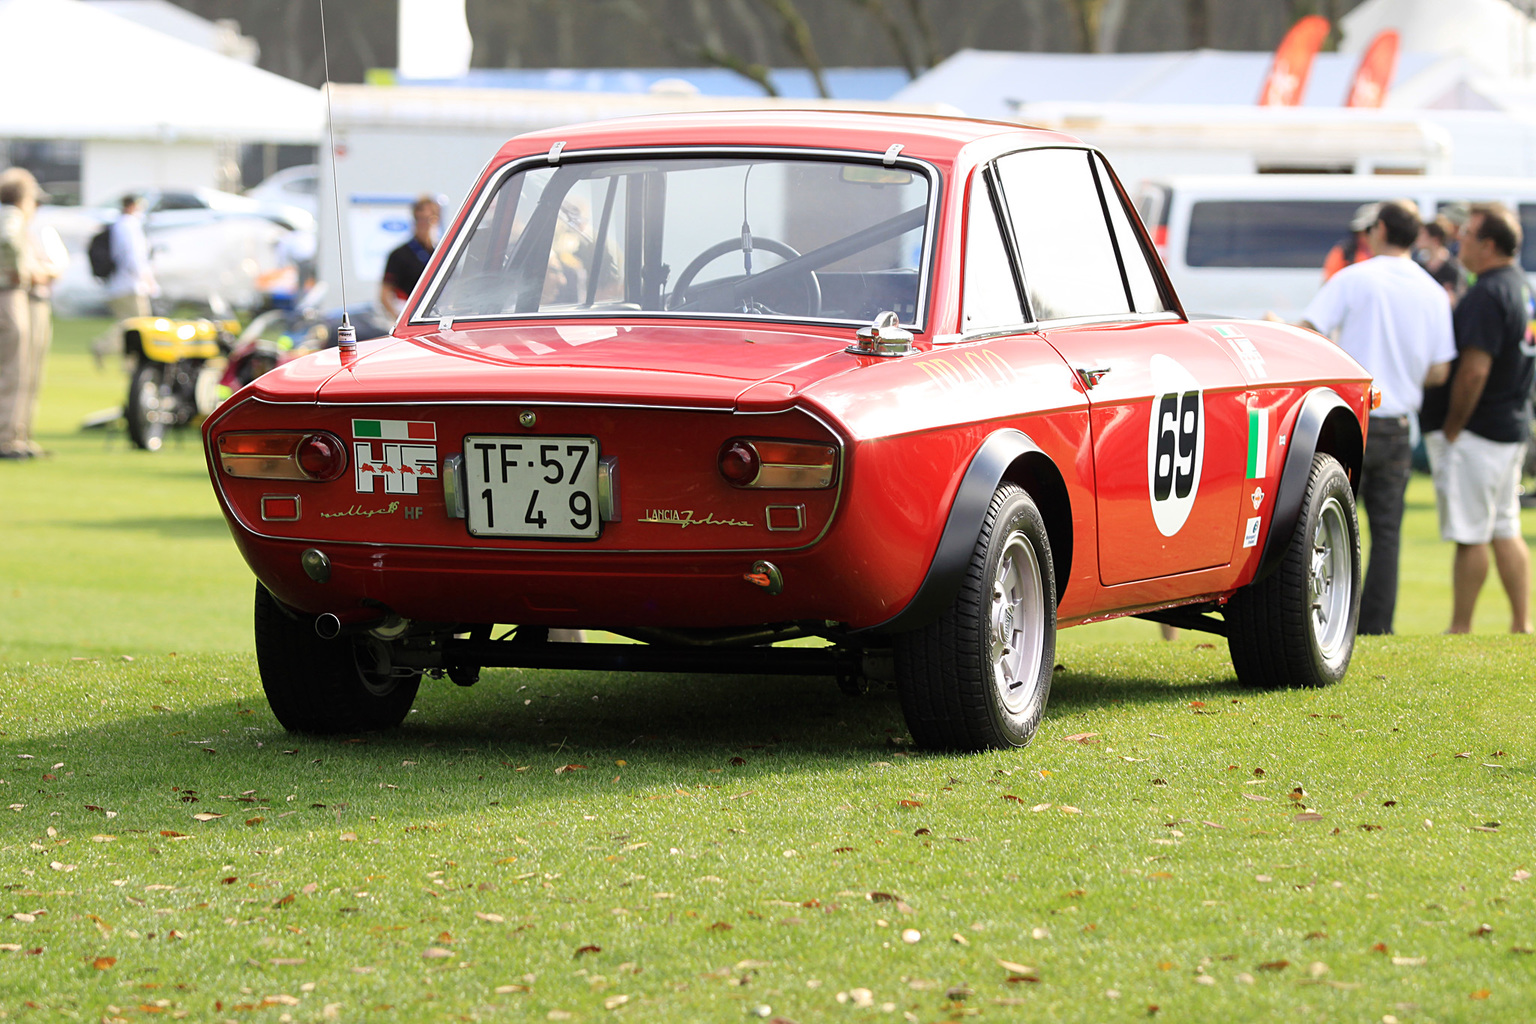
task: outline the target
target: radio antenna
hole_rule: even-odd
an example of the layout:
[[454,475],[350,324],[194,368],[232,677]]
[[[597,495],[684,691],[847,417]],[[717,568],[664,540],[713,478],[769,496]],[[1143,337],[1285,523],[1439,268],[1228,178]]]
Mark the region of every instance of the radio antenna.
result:
[[340,287],[343,315],[337,331],[338,350],[343,362],[350,362],[356,353],[356,332],[350,321],[346,293],[346,280],[345,263],[339,207],[339,190],[337,182],[336,157],[336,145],[331,97],[332,85],[329,74],[328,47],[324,9],[324,0],[319,0],[320,22],[322,37],[322,51],[325,86],[327,133],[330,167],[333,186],[333,209],[338,249],[338,265],[340,269]]

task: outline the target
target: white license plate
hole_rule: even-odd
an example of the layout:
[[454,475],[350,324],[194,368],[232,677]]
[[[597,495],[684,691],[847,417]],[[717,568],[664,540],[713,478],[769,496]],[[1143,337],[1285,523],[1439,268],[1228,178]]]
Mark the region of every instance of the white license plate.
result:
[[464,438],[463,464],[466,484],[468,530],[472,535],[564,539],[596,539],[601,528],[598,500],[598,442],[592,437],[566,437],[479,435]]

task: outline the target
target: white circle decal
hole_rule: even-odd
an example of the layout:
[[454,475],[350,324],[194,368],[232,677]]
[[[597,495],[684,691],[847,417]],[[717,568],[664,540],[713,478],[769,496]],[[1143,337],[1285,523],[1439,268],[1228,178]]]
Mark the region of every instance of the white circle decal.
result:
[[1165,355],[1157,354],[1151,357],[1149,369],[1152,389],[1151,410],[1148,439],[1148,480],[1153,518],[1161,534],[1170,537],[1176,534],[1185,524],[1197,496],[1203,462],[1205,423],[1202,392],[1197,380],[1185,367]]

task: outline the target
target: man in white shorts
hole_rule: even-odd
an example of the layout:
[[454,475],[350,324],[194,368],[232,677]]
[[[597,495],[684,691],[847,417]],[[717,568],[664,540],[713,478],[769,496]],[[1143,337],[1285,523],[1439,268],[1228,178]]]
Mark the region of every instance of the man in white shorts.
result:
[[1425,393],[1423,416],[1426,445],[1432,465],[1442,538],[1457,544],[1453,565],[1453,609],[1449,633],[1470,633],[1476,600],[1488,573],[1489,549],[1511,606],[1511,632],[1531,633],[1529,549],[1522,535],[1518,495],[1521,464],[1530,433],[1532,383],[1536,376],[1535,300],[1516,258],[1521,246],[1521,223],[1507,207],[1493,203],[1475,205],[1460,234],[1462,262],[1478,279],[1456,306],[1454,321],[1458,356],[1448,385]]
[[1392,634],[1398,586],[1400,531],[1412,461],[1411,419],[1419,410],[1425,385],[1442,384],[1448,377],[1450,363],[1456,356],[1450,303],[1443,289],[1409,255],[1422,225],[1416,208],[1410,201],[1394,199],[1357,214],[1356,224],[1362,224],[1373,256],[1341,268],[1323,286],[1306,309],[1302,325],[1336,338],[1337,344],[1370,371],[1383,394],[1381,407],[1370,415],[1359,488],[1359,502],[1370,527],[1370,553],[1362,588],[1358,625],[1360,634]]

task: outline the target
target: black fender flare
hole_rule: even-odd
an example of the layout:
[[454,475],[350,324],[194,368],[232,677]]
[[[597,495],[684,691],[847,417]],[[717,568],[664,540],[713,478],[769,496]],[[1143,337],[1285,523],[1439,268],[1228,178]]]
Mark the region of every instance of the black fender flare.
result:
[[952,604],[967,571],[981,527],[999,484],[1014,477],[1012,470],[1022,458],[1055,477],[1039,493],[1020,479],[1040,506],[1051,536],[1056,572],[1058,601],[1069,572],[1071,523],[1065,488],[1055,464],[1034,441],[1018,429],[1006,428],[990,434],[974,455],[954,496],[942,535],[927,572],[915,595],[900,612],[886,621],[854,632],[892,634],[919,628],[937,619]]
[[1349,476],[1352,488],[1358,497],[1365,439],[1362,435],[1358,419],[1347,403],[1331,388],[1319,386],[1303,397],[1290,434],[1268,532],[1253,583],[1273,573],[1282,560],[1301,513],[1301,505],[1310,477],[1313,458],[1319,450],[1333,454],[1341,463]]

